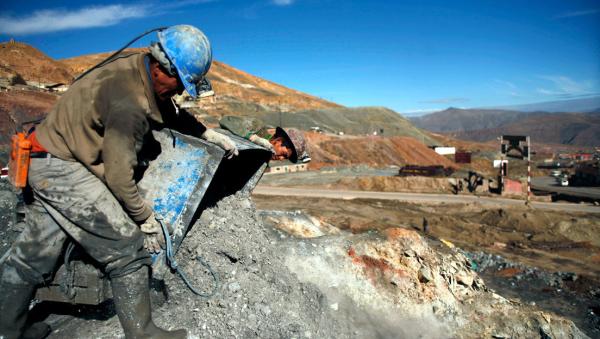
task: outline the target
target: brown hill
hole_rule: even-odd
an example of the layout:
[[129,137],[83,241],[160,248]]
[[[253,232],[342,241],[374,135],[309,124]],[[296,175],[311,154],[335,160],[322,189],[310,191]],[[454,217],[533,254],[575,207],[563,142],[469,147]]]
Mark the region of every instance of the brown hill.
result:
[[309,166],[314,169],[329,166],[349,166],[363,164],[373,167],[386,167],[392,165],[401,166],[409,164],[420,165],[441,165],[448,167],[456,168],[455,164],[447,158],[436,153],[421,142],[410,137],[373,137],[339,136],[311,133],[306,133],[312,160]]
[[70,83],[72,76],[68,69],[61,63],[52,59],[37,49],[29,45],[11,40],[12,41],[0,43],[0,65],[17,73],[24,79],[31,82],[50,83]]
[[[246,109],[240,106],[251,104],[260,105],[261,109],[282,110],[286,111],[295,110],[330,108],[342,106],[277,84],[242,71],[218,61],[214,61],[208,74],[210,80],[217,95],[214,107],[208,107],[211,115],[222,115],[223,111],[227,114],[245,115],[250,112],[257,112],[256,108]],[[65,59],[60,61],[68,67],[71,73],[75,75],[81,73],[108,57],[112,53],[101,53]],[[132,52],[145,51],[145,48],[126,50]]]

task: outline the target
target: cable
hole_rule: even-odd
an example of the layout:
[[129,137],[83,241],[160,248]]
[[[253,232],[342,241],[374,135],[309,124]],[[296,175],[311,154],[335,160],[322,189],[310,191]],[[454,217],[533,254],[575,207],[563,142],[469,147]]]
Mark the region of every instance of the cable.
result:
[[180,270],[178,265],[174,257],[171,239],[168,230],[166,226],[163,222],[163,217],[155,213],[156,220],[158,221],[161,226],[165,240],[166,244],[166,260],[169,267],[178,274],[189,289],[195,294],[201,297],[206,298],[210,298],[215,295],[218,289],[219,284],[219,280],[217,274],[212,269],[210,265],[200,256],[196,256],[196,260],[209,271],[213,278],[214,284],[213,290],[209,293],[203,293],[194,288],[187,277],[182,270]]
[[135,42],[145,36],[153,32],[163,30],[169,27],[166,26],[152,29],[143,33],[143,34],[139,35],[132,40],[120,49],[102,61],[86,71],[75,78],[72,83],[74,83],[82,78],[94,70],[106,64],[128,47]]

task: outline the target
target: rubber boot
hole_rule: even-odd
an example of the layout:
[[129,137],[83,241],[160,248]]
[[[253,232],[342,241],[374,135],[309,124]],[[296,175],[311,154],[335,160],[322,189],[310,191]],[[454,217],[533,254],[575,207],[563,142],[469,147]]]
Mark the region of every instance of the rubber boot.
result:
[[14,268],[4,265],[1,279],[0,280],[0,338],[7,339],[19,339],[23,334],[25,327],[29,305],[35,290],[35,286],[24,281],[19,277]]
[[160,328],[155,325],[151,317],[151,307],[149,289],[149,278],[148,267],[145,266],[134,272],[121,277],[116,277],[111,279],[111,284],[114,302],[117,313],[127,339],[140,339],[144,338],[161,339],[175,339],[179,338],[183,339],[187,337],[187,331],[182,329],[173,331],[168,331]]

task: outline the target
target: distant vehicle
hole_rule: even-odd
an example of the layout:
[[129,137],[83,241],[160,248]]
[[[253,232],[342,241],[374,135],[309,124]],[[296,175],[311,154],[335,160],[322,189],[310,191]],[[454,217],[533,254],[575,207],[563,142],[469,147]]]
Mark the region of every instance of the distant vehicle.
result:
[[563,186],[568,186],[569,184],[568,177],[563,177],[561,178],[560,179],[560,185]]
[[556,177],[560,176],[561,175],[561,171],[559,170],[552,170],[551,172],[551,176]]

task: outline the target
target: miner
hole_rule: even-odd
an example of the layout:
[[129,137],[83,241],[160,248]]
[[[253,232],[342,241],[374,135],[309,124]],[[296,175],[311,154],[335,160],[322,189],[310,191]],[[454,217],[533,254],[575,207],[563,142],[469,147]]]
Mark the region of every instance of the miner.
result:
[[266,126],[263,122],[258,119],[250,117],[232,116],[224,116],[219,122],[219,126],[258,145],[268,149],[272,152],[271,160],[289,160],[294,163],[299,161],[306,162],[310,160],[306,146],[306,142],[301,131],[294,128],[285,128],[277,127],[273,128]]
[[238,154],[235,144],[230,138],[205,127],[184,111],[178,111],[171,97],[186,90],[192,98],[197,96],[197,86],[202,82],[212,62],[210,42],[201,31],[192,26],[178,25],[158,31],[158,41],[151,44],[149,53],[123,53],[97,66],[75,81],[29,138],[33,145],[28,182],[33,193],[33,201],[28,207],[25,229],[8,252],[0,268],[0,338],[17,338],[34,335],[27,332],[26,325],[28,307],[37,287],[51,278],[65,241],[72,240],[98,263],[110,280],[115,307],[126,338],[186,338],[186,330],[167,331],[156,326],[152,320],[149,287],[150,252],[161,250],[158,243],[162,236],[160,224],[155,218],[152,205],[142,199],[134,177],[139,153],[152,129],[173,128],[184,133],[200,137],[225,149],[229,157]]

